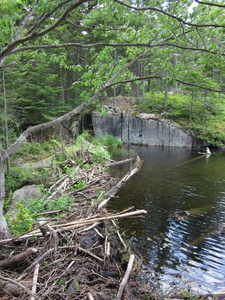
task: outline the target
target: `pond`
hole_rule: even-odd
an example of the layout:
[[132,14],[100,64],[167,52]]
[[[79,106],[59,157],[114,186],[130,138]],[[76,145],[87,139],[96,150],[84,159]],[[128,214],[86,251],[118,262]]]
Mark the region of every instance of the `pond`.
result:
[[[183,288],[190,288],[194,291],[203,292],[213,291],[225,287],[225,182],[225,151],[213,151],[210,156],[199,155],[197,151],[183,148],[133,147],[136,152],[144,162],[141,171],[133,176],[127,184],[118,192],[117,197],[109,202],[108,209],[117,211],[133,206],[137,209],[144,209],[148,211],[145,218],[127,219],[119,221],[120,230],[128,238],[132,238],[132,245],[136,252],[142,256],[144,265],[149,275],[149,280],[155,279],[160,285],[163,290],[168,292],[176,287]],[[113,175],[117,174],[125,170],[119,168],[111,170]]]

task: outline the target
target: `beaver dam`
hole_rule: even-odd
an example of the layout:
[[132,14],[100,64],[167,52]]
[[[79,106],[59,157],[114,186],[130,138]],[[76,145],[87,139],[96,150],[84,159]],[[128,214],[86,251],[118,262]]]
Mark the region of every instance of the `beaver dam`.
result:
[[[141,279],[141,261],[136,254],[131,252],[126,242],[120,234],[116,221],[120,218],[137,218],[146,214],[145,210],[134,210],[130,208],[114,214],[109,214],[105,208],[106,203],[111,199],[122,185],[134,174],[138,171],[142,162],[137,158],[130,172],[120,180],[110,178],[104,165],[93,166],[89,169],[80,169],[74,166],[74,174],[87,183],[85,187],[78,189],[74,188],[74,179],[73,174],[62,177],[49,188],[51,192],[46,201],[56,199],[63,193],[75,196],[76,202],[67,210],[50,211],[42,213],[35,227],[27,232],[11,239],[0,241],[0,297],[5,300],[12,299],[78,299],[146,299],[146,295],[152,293],[151,288],[138,283]],[[92,199],[97,199],[104,190],[104,199],[101,203]],[[71,166],[74,162],[68,160],[64,163]]]

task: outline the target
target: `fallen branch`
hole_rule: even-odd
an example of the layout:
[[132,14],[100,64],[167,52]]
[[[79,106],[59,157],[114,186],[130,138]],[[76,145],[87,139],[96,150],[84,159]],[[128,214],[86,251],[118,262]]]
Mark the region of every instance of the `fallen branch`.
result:
[[80,251],[81,251],[85,253],[99,261],[103,262],[105,261],[101,258],[97,256],[88,250],[85,249],[81,247],[76,248]]
[[128,162],[130,162],[136,159],[134,158],[128,158],[130,159],[120,160],[122,161],[113,162],[107,165],[110,167],[119,165],[124,164]]
[[53,199],[58,193],[61,194],[65,191],[67,184],[67,183],[69,180],[69,175],[68,175],[63,178],[64,180],[55,190],[45,201],[45,203],[46,203]]
[[39,257],[27,268],[23,271],[23,274],[17,279],[19,280],[23,279],[27,274],[27,273],[35,267],[36,267],[37,263],[38,264],[51,254],[54,250],[55,249],[49,249],[48,251],[43,254],[43,255]]
[[61,231],[67,230],[73,228],[77,228],[86,225],[92,224],[96,222],[107,220],[115,219],[119,219],[132,217],[144,215],[148,212],[145,210],[138,210],[136,211],[130,212],[122,214],[115,214],[107,216],[96,218],[89,219],[85,219],[81,221],[76,221],[64,224],[62,224],[52,225],[53,228],[61,228]]
[[30,300],[35,300],[35,296],[34,295],[36,294],[37,286],[37,282],[38,278],[39,270],[40,265],[38,264],[37,264],[34,271],[33,281],[32,290],[32,294],[33,294],[30,298]]
[[143,162],[143,160],[141,160],[137,155],[136,161],[131,170],[128,174],[127,174],[105,195],[105,197],[109,197],[109,198],[113,197],[122,186],[136,173],[139,172],[142,166]]
[[123,292],[126,284],[129,278],[130,274],[132,270],[134,260],[135,256],[132,254],[131,254],[128,265],[126,271],[119,288],[117,295],[116,300],[120,300],[122,297]]
[[14,256],[12,256],[8,258],[1,261],[0,262],[0,267],[7,267],[13,264],[15,264],[24,260],[30,255],[36,253],[38,250],[35,248],[28,248],[27,250],[21,253]]
[[16,285],[21,288],[25,291],[30,295],[32,296],[33,295],[32,291],[31,291],[26,287],[20,283],[16,281],[9,278],[8,278],[1,276],[0,275],[0,279],[5,280],[3,281],[7,281],[15,285]]
[[15,237],[9,239],[3,240],[0,241],[0,246],[4,245],[19,239],[20,238],[27,238],[29,236],[29,237],[33,235],[28,235],[28,233],[29,233],[33,232],[42,227],[46,225],[44,224],[47,224],[47,222],[43,222],[42,224],[27,231]]

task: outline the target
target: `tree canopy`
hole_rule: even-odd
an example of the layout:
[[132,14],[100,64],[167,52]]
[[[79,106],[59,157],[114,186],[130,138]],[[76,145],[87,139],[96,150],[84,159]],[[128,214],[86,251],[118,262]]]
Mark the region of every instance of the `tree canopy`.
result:
[[185,104],[191,122],[198,123],[200,118],[206,122],[223,123],[224,116],[223,109],[225,85],[224,78],[224,41],[225,24],[223,18],[225,7],[220,1],[207,2],[186,0],[180,1],[128,1],[112,0],[100,1],[68,0],[64,1],[28,0],[2,0],[0,4],[0,26],[1,30],[0,41],[0,67],[4,75],[4,94],[1,98],[7,109],[1,111],[2,119],[8,121],[11,136],[15,135],[15,131],[23,125],[34,125],[51,120],[75,108],[92,97],[115,74],[131,62],[134,62],[117,75],[99,96],[97,100],[118,95],[126,96],[131,95],[136,97],[138,101],[145,100],[144,93],[165,92],[165,100],[161,111],[168,110],[167,92],[179,93],[190,96]]
[[[48,127],[69,118],[81,111],[85,106],[107,98],[119,96],[133,96],[143,109],[159,112],[167,112],[175,119],[179,117],[194,134],[217,144],[225,143],[224,97],[225,87],[224,37],[225,29],[224,16],[225,6],[221,1],[161,0],[130,1],[126,0],[51,0],[1,0],[0,5],[0,63],[2,92],[0,112],[1,116],[1,125],[0,136],[5,150],[2,153],[0,167],[5,159],[16,150],[29,134],[38,130],[44,125]],[[5,226],[1,224],[2,217],[1,203],[4,196],[4,189],[0,189],[0,227]],[[17,138],[23,128],[27,128],[21,135]],[[1,176],[0,182],[2,187],[3,176]]]

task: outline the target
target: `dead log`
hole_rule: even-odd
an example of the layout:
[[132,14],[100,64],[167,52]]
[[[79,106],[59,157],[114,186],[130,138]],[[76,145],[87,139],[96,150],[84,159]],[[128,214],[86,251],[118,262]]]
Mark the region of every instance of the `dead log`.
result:
[[134,158],[128,158],[130,159],[120,160],[122,161],[113,162],[107,165],[110,167],[115,166],[116,166],[130,162],[136,159]]
[[25,260],[28,256],[37,252],[38,250],[35,248],[28,248],[27,250],[21,253],[14,256],[12,256],[6,259],[0,261],[0,267],[7,267],[13,264],[15,264]]
[[145,215],[146,215],[147,211],[145,210],[139,210],[135,211],[122,214],[115,214],[102,217],[91,218],[87,219],[80,220],[64,224],[52,225],[53,228],[60,228],[61,231],[68,230],[68,229],[77,228],[86,225],[92,224],[96,222],[107,220],[117,219],[135,217]]
[[[7,291],[13,295],[13,294],[17,297],[19,293],[18,289],[18,287],[16,291],[15,286],[19,287],[20,288],[25,291],[31,296],[33,295],[32,291],[30,290],[26,287],[20,283],[10,278],[7,278],[0,275],[0,280],[6,281],[10,283],[11,284],[12,284],[9,289],[9,285]],[[8,285],[7,283],[6,287]],[[16,293],[17,295],[17,296],[15,295]]]
[[106,193],[105,197],[109,198],[113,197],[122,186],[135,174],[140,171],[141,168],[143,163],[143,159],[142,161],[137,155],[136,161],[132,168],[130,172],[123,177],[110,191]]
[[119,288],[117,295],[116,300],[120,300],[122,297],[123,292],[130,275],[130,274],[132,270],[133,265],[135,256],[132,254],[131,254],[128,265],[126,271]]
[[39,270],[40,265],[38,263],[35,268],[33,278],[32,293],[33,294],[30,298],[30,300],[35,300],[35,296],[34,295],[36,294],[37,286],[37,282],[38,278]]

